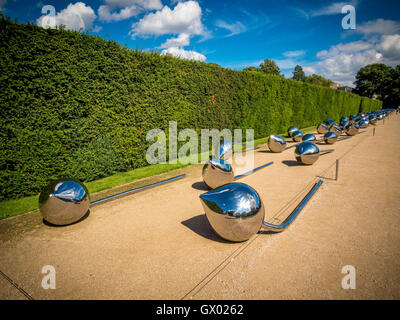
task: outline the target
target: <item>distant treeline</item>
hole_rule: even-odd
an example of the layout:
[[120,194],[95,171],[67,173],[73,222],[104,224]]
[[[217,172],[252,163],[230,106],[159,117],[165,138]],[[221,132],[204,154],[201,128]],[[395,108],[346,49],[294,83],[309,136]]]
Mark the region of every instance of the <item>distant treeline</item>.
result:
[[284,131],[291,125],[302,127],[313,125],[327,117],[338,119],[342,116],[381,108],[381,102],[356,95],[262,73],[225,69],[217,65],[176,59],[172,57],[126,48],[116,42],[72,31],[45,29],[29,24],[20,24],[0,15],[0,195],[0,200],[36,194],[51,179],[63,176],[72,176],[87,181],[110,175],[115,172],[146,166],[145,153],[151,142],[146,141],[146,132],[154,128],[167,129],[170,120],[178,121],[178,129],[189,128],[214,128],[218,129],[255,128],[255,139]]

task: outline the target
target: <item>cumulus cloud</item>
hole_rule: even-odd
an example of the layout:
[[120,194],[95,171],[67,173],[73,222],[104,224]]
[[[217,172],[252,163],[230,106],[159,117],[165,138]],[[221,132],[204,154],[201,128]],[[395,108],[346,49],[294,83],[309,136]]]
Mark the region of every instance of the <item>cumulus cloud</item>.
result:
[[247,31],[247,27],[245,26],[240,22],[235,22],[237,23],[230,24],[222,20],[218,20],[215,25],[220,28],[222,28],[228,30],[230,33],[224,37],[230,37],[244,32]]
[[399,33],[394,35],[386,35],[382,37],[382,40],[378,47],[382,52],[383,56],[388,58],[392,58],[396,60],[400,60],[400,37]]
[[133,38],[139,35],[154,35],[177,34],[181,34],[183,33],[191,35],[200,35],[204,33],[205,29],[201,21],[202,11],[200,5],[195,1],[189,1],[185,2],[179,2],[172,11],[168,6],[165,6],[160,10],[153,13],[149,13],[138,22],[132,25],[132,29],[130,33]]
[[169,39],[159,47],[161,48],[165,48],[180,47],[184,47],[189,45],[190,43],[190,35],[185,33],[181,33],[177,38],[173,38]]
[[161,55],[166,55],[168,54],[181,59],[191,60],[195,60],[204,62],[207,58],[205,56],[197,52],[193,51],[185,50],[181,48],[173,47],[166,49],[161,52]]
[[[55,17],[55,26],[59,26],[63,25],[66,29],[71,30],[79,31],[80,30],[90,29],[91,28],[96,17],[94,10],[89,6],[82,2],[78,2],[74,4],[70,3],[66,8],[59,12]],[[49,27],[46,22],[50,18],[46,15],[43,15],[37,19],[37,26]]]
[[150,10],[157,10],[162,8],[161,0],[105,0],[106,5],[101,5],[98,10],[99,18],[102,21],[110,22],[111,21],[118,21],[130,18],[130,17],[135,16],[142,12]]
[[317,53],[317,57],[321,60],[303,68],[306,73],[316,73],[334,81],[347,85],[352,86],[355,79],[356,74],[360,68],[370,64],[379,63],[383,63],[392,66],[394,66],[400,63],[400,35],[396,34],[394,35],[385,35],[380,38],[374,38],[367,41],[356,41],[343,44],[341,43],[330,47],[329,50],[323,50]]
[[366,35],[375,34],[392,34],[396,33],[400,31],[400,23],[396,21],[390,20],[380,19],[376,19],[378,20],[369,21],[359,25],[357,25],[356,30],[356,32],[361,33]]

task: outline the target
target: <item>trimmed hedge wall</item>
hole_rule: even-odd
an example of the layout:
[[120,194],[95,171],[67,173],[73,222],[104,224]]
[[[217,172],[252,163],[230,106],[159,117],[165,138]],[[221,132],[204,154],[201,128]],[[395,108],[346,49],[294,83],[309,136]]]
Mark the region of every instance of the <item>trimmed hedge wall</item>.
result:
[[0,143],[0,200],[35,194],[50,180],[62,176],[72,175],[86,181],[103,177],[119,171],[146,166],[145,151],[151,143],[145,141],[147,131],[154,128],[167,129],[170,120],[178,121],[178,129],[189,128],[230,128],[255,128],[255,139],[283,131],[293,124],[302,127],[313,125],[328,117],[338,120],[342,116],[381,108],[381,102],[326,88],[255,72],[229,70],[216,65],[178,59],[153,53],[147,53],[127,48],[113,41],[69,31],[45,29],[30,24],[22,25],[0,15]]

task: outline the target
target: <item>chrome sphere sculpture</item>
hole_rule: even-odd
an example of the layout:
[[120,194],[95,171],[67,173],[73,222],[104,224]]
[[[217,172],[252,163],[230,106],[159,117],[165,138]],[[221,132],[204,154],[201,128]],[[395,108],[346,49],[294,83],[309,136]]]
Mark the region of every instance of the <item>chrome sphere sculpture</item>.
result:
[[268,146],[271,151],[275,153],[279,153],[285,150],[287,144],[284,138],[281,137],[276,135],[270,135],[268,142]]
[[343,116],[340,121],[340,125],[342,122],[348,122],[349,120],[350,119],[346,116]]
[[260,229],[264,220],[265,210],[262,202],[258,194],[254,189],[247,185],[242,183],[232,183],[220,187],[216,189],[201,195],[200,199],[206,214],[207,218],[215,232],[224,239],[234,242],[239,242],[248,240],[251,236],[257,233]]
[[48,184],[41,192],[39,198],[39,209],[44,219],[48,222],[54,225],[67,225],[78,221],[88,212],[90,204],[90,200],[88,191],[85,185],[84,185],[77,180],[68,178],[66,179],[62,179],[56,180]]
[[367,128],[369,125],[369,121],[367,120],[361,120],[359,124],[360,128]]
[[307,165],[311,165],[315,163],[318,159],[320,155],[320,151],[318,147],[314,143],[307,141],[308,142],[303,142],[296,146],[295,151],[295,156],[297,161]]
[[296,131],[293,135],[292,139],[293,139],[294,142],[300,142],[302,140],[303,134],[301,131]]
[[326,144],[333,144],[337,142],[338,138],[338,134],[334,132],[330,131],[331,132],[327,132],[324,136],[324,140]]
[[298,131],[301,131],[295,126],[293,126],[289,128],[288,131],[288,135],[289,137],[293,137],[294,133]]
[[328,132],[329,131],[329,127],[326,124],[322,123],[317,126],[317,130],[319,134],[324,134]]
[[329,118],[326,119],[322,122],[329,127],[327,128],[329,128],[335,124],[335,121]]
[[232,155],[233,149],[232,142],[225,140],[220,143],[219,158],[223,160],[225,160],[229,159]]
[[343,132],[342,131],[341,127],[336,124],[335,124],[331,126],[330,131],[331,131],[337,134],[338,135],[339,135]]
[[347,121],[345,120],[343,121],[341,121],[340,126],[341,130],[343,131],[349,126],[350,122],[347,120]]
[[304,141],[315,141],[317,140],[314,134],[309,133],[309,134],[304,135],[302,139]]
[[351,115],[349,119],[349,122],[354,123],[357,117],[356,115]]
[[346,129],[346,134],[349,136],[355,136],[359,131],[359,126],[355,123],[353,123],[349,125]]
[[376,115],[372,114],[369,116],[369,120],[371,124],[375,125],[377,123],[377,119]]
[[234,178],[234,173],[232,168],[230,164],[223,160],[217,159],[210,159],[204,166],[202,172],[203,181],[209,188],[214,189],[225,184],[233,182]]

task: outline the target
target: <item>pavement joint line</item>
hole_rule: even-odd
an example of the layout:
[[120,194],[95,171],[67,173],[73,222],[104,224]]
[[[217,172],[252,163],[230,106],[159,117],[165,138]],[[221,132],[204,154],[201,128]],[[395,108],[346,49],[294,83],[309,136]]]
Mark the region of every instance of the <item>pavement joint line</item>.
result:
[[4,273],[0,270],[0,275],[6,280],[13,286],[29,300],[36,300],[30,295],[22,288],[15,282]]

